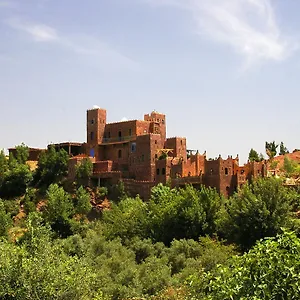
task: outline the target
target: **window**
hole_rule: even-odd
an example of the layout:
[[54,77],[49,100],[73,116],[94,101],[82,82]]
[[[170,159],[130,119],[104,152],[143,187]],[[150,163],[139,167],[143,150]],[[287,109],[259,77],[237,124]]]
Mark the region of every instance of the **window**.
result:
[[155,144],[157,144],[157,140],[155,140]]
[[122,158],[122,150],[120,150],[122,149],[118,150],[118,158]]
[[90,149],[90,155],[91,157],[95,157],[95,153],[94,149]]
[[181,147],[183,145],[183,141],[181,139]]
[[162,124],[166,123],[165,122],[164,118],[163,120],[162,118]]
[[141,156],[141,160],[143,163],[145,159],[144,154]]
[[162,175],[165,175],[166,173],[166,172],[165,168],[162,168]]
[[94,132],[91,132],[90,134],[90,138],[93,142],[94,138]]
[[241,170],[241,174],[244,174],[245,172],[245,170]]
[[160,175],[160,170],[161,169],[157,168],[156,173],[158,175]]
[[118,133],[119,140],[123,139],[122,138],[122,132],[120,130]]
[[136,143],[132,143],[131,146],[131,152],[136,152]]
[[112,137],[111,136],[110,132],[108,132],[108,138]]
[[225,168],[225,175],[228,175],[228,168]]
[[157,153],[156,155],[155,153],[155,159],[159,158],[158,157]]
[[132,134],[132,129],[129,129],[129,136],[133,135]]
[[95,120],[93,118],[91,121],[92,126],[95,122]]

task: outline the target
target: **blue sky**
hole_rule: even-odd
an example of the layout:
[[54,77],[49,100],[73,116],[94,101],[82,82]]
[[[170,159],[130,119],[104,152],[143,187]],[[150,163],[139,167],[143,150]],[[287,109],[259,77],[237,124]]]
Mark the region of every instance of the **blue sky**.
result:
[[0,148],[7,148],[24,142],[31,147],[45,147],[48,143],[66,141],[85,141],[86,136],[85,127],[86,110],[96,105],[107,109],[109,122],[118,121],[125,117],[129,119],[139,119],[154,109],[167,115],[167,136],[187,136],[188,148],[207,152],[209,157],[233,155],[239,154],[243,163],[252,147],[263,153],[265,140],[284,141],[288,149],[300,148],[300,100],[300,68],[299,45],[300,20],[298,16],[300,1],[288,0],[100,0],[0,0]]

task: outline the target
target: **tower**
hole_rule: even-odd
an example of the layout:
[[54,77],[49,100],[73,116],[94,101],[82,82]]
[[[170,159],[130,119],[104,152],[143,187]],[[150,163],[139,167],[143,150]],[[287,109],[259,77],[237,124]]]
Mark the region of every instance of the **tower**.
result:
[[97,146],[102,143],[102,141],[106,124],[106,110],[104,109],[99,108],[95,108],[93,109],[87,110],[87,140],[88,154],[93,157],[97,157],[96,153],[97,151]]
[[150,131],[155,134],[160,134],[164,142],[166,139],[166,116],[156,111],[152,111],[151,114],[148,114],[144,115],[144,121],[148,121],[151,122]]

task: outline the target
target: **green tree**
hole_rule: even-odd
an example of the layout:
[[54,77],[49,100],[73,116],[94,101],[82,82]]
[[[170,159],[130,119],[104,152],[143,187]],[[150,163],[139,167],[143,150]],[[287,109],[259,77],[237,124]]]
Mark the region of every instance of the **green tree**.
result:
[[106,233],[109,238],[119,237],[123,240],[130,239],[136,236],[142,237],[146,237],[149,235],[148,228],[149,224],[148,209],[147,204],[140,199],[141,198],[135,197],[137,198],[127,198],[122,200],[117,204],[113,204],[111,210],[105,211],[103,213],[103,219],[106,224],[107,228]]
[[64,191],[64,189],[56,184],[51,184],[48,189],[46,195],[47,193],[47,200],[48,200],[44,214],[46,221],[48,221],[52,228],[54,230],[61,236],[67,236],[71,234],[71,226],[69,218],[73,215],[74,211],[73,208],[73,204],[70,195]]
[[152,189],[152,193],[149,205],[151,220],[151,229],[153,236],[156,241],[161,241],[168,244],[174,239],[190,238],[196,240],[201,236],[214,233],[216,229],[219,212],[223,204],[223,200],[214,189],[202,187],[199,191],[188,185],[183,189],[170,189],[169,187],[158,185]]
[[23,143],[19,145],[18,145],[15,147],[16,151],[16,157],[15,157],[18,163],[23,164],[25,164],[28,159],[29,155],[29,150],[28,146],[27,146]]
[[8,170],[8,161],[5,155],[4,150],[1,150],[0,153],[0,177],[4,175],[3,174]]
[[190,296],[191,299],[232,300],[248,299],[252,300],[263,299],[269,300],[274,299],[298,299],[299,291],[299,280],[300,266],[299,262],[300,256],[300,241],[294,233],[285,232],[275,238],[270,238],[260,241],[253,249],[241,256],[237,256],[232,259],[228,265],[221,265],[216,269],[211,272],[204,274],[204,276],[192,276],[190,280],[193,292]]
[[99,288],[100,282],[96,282],[96,274],[86,262],[86,260],[80,259],[76,256],[70,256],[65,254],[63,249],[57,241],[51,239],[51,234],[48,227],[42,225],[42,220],[37,213],[29,215],[26,225],[25,235],[16,243],[9,243],[6,241],[0,241],[0,299],[8,299],[27,300],[31,299],[35,300],[42,299],[48,300],[53,299],[70,299],[79,300],[84,299],[99,300],[104,299]]
[[248,160],[252,162],[252,161],[259,162],[260,160],[260,158],[258,152],[252,148],[251,149],[248,156]]
[[10,169],[4,173],[4,175],[2,179],[2,183],[0,189],[0,195],[3,197],[11,198],[23,195],[26,191],[27,187],[29,186],[32,181],[33,177],[33,175],[28,166],[24,164],[20,164],[16,162],[15,161],[12,165],[11,163]]
[[281,227],[289,226],[292,211],[299,208],[299,195],[294,191],[284,187],[281,180],[273,178],[258,179],[251,184],[244,185],[240,192],[234,195],[226,204],[226,208],[223,212],[223,218],[220,223],[221,231],[229,241],[237,243],[242,250],[247,250],[254,245],[256,241],[262,238],[274,236],[279,232]]
[[76,179],[77,183],[81,184],[88,185],[89,181],[90,178],[93,173],[93,165],[92,161],[88,158],[84,158],[76,167]]
[[266,154],[267,154],[270,160],[271,160],[275,157],[277,153],[277,149],[279,145],[275,143],[275,141],[271,142],[266,142],[265,145]]
[[287,177],[288,177],[295,176],[293,175],[299,176],[300,172],[300,166],[297,162],[290,159],[286,156],[285,155],[284,160],[283,169]]
[[75,212],[79,214],[86,214],[90,211],[92,207],[90,203],[90,195],[82,186],[78,188],[76,192],[75,203]]
[[289,153],[288,149],[286,148],[283,142],[280,143],[280,148],[279,155],[284,155]]
[[2,200],[0,198],[0,237],[7,237],[8,231],[9,228],[12,227],[13,223],[10,214],[6,212],[5,206]]
[[48,186],[54,183],[58,183],[67,175],[68,167],[68,163],[69,157],[66,151],[62,149],[58,151],[52,145],[46,152],[42,152],[39,158],[38,165],[35,176],[35,179],[38,184]]

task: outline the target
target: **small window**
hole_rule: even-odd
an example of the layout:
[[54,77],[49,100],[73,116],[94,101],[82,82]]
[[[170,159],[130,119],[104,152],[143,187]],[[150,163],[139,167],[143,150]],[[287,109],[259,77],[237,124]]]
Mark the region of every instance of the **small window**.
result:
[[166,172],[165,168],[162,168],[162,175],[165,175],[166,173]]
[[131,146],[131,152],[136,152],[136,143],[132,143]]
[[122,149],[118,150],[118,158],[122,158],[122,150],[120,150]]
[[132,134],[132,129],[129,129],[129,136],[133,135]]
[[225,175],[228,175],[228,168],[225,168]]
[[181,147],[183,145],[183,141],[181,139]]
[[141,157],[141,161],[144,162],[145,158],[144,153]]
[[95,122],[95,120],[93,118],[91,121],[92,126]]
[[156,173],[158,176],[160,174],[160,170],[161,169],[157,168]]
[[112,137],[111,136],[111,133],[109,131],[108,133],[108,138]]
[[90,139],[93,140],[94,140],[94,132],[91,132],[90,135]]
[[157,144],[157,140],[155,140],[155,144]]
[[241,170],[241,174],[244,174],[245,172],[245,170]]
[[156,155],[155,153],[155,159],[159,158],[158,157],[157,153]]
[[164,118],[163,120],[162,118],[162,124],[166,123],[165,122]]

